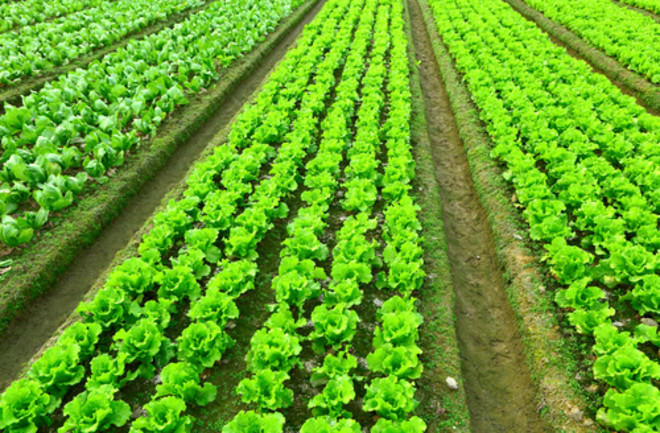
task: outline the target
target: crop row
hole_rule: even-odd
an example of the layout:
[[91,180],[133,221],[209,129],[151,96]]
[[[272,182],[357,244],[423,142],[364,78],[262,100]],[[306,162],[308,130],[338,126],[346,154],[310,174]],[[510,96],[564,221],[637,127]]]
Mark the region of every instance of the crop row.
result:
[[[347,124],[354,101],[351,97],[359,82],[355,75],[361,70],[355,68],[356,53],[364,51],[370,36],[372,18],[375,1],[370,0],[363,9],[363,1],[341,3],[350,4],[350,9],[344,14],[341,27],[334,38],[333,53],[325,58],[326,65],[318,68],[326,73],[326,77],[319,76],[314,84],[310,85],[311,94],[329,90],[328,85],[335,85],[334,71],[344,64],[340,81],[336,86],[336,95],[323,122],[321,137],[310,136],[319,141],[317,154],[306,165],[306,172],[303,183],[308,189],[300,195],[304,205],[287,228],[288,236],[283,242],[282,257],[277,276],[273,279],[272,286],[277,304],[272,307],[273,313],[262,329],[256,332],[251,340],[250,349],[246,358],[251,375],[243,379],[236,390],[244,402],[256,404],[259,411],[239,412],[223,431],[228,432],[242,432],[248,425],[260,425],[265,429],[267,425],[275,431],[282,431],[285,420],[281,414],[258,414],[267,411],[273,411],[290,406],[293,401],[293,391],[285,387],[284,382],[288,380],[290,370],[300,363],[299,357],[303,337],[296,331],[307,322],[302,317],[305,302],[318,296],[320,289],[319,280],[325,279],[325,272],[316,264],[327,257],[328,249],[318,240],[326,225],[327,211],[337,185],[338,166],[341,159],[341,148],[346,145],[347,131],[338,137],[332,133]],[[316,117],[326,112],[326,105],[314,104]]]
[[588,0],[577,2],[566,0],[558,0],[551,3],[540,0],[524,0],[528,3],[552,19],[562,24],[598,48],[602,50],[619,61],[628,68],[641,74],[655,84],[660,84],[660,52],[657,48],[660,44],[660,25],[652,18],[616,4],[610,0]]
[[[360,193],[359,172],[354,169],[359,163],[359,148],[364,146],[364,138],[367,134],[377,141],[381,106],[375,106],[369,101],[367,88],[374,85],[380,90],[379,83],[384,77],[382,66],[377,66],[387,49],[390,6],[387,1],[369,1],[369,15],[364,33],[359,28],[355,39],[370,41],[370,47],[363,42],[348,60],[344,74],[348,79],[341,89],[329,115],[324,133],[324,152],[318,156],[334,163],[326,163],[335,177],[342,177],[343,154],[347,154],[347,165],[343,172],[344,183],[336,182],[327,193],[322,195],[321,210],[327,213],[341,187],[344,191],[341,205],[344,210],[349,209],[359,213],[347,217],[333,236],[335,241],[332,251],[329,285],[323,291],[322,304],[316,305],[311,314],[313,330],[308,337],[316,353],[323,356],[323,361],[313,369],[310,379],[312,387],[323,387],[320,392],[310,399],[307,405],[313,415],[303,423],[301,433],[341,430],[355,432],[361,431],[360,425],[344,407],[356,399],[356,383],[362,379],[355,372],[359,362],[352,352],[360,318],[356,309],[362,303],[363,295],[362,287],[373,280],[373,268],[380,263],[376,255],[377,240],[367,240],[367,235],[373,231],[378,221],[371,218],[371,206],[361,212],[360,207],[377,194],[377,184],[370,185],[373,195],[366,196]],[[364,117],[367,111],[373,116],[366,123]],[[351,125],[355,125],[355,132],[351,132]],[[362,162],[375,162],[361,158]],[[356,102],[360,103],[356,114]]]
[[[119,0],[101,2],[98,6],[50,21],[23,27],[19,32],[8,32],[0,35],[0,86],[14,84],[24,77],[33,76],[67,63],[95,49],[109,45],[156,22],[165,20],[172,15],[203,4],[203,0],[192,0],[181,2],[175,2],[171,0],[145,1],[133,1]],[[24,2],[18,2],[14,5],[19,5]]]
[[375,433],[420,433],[426,431],[426,425],[420,418],[408,415],[416,408],[414,380],[421,376],[423,367],[418,357],[422,353],[417,343],[419,338],[418,329],[424,319],[416,310],[416,299],[411,295],[421,287],[425,276],[420,234],[421,226],[417,216],[418,208],[409,194],[414,174],[414,161],[411,151],[410,132],[411,98],[407,49],[407,40],[404,29],[402,2],[393,1],[390,33],[392,42],[387,89],[389,96],[388,118],[383,129],[383,136],[387,153],[387,163],[382,181],[385,206],[384,215],[383,238],[386,242],[383,257],[387,270],[379,278],[379,286],[397,293],[379,307],[377,314],[380,325],[375,331],[373,341],[374,350],[366,359],[371,372],[384,376],[372,379],[367,387],[363,406],[366,411],[372,411],[381,416],[371,431]]
[[105,0],[58,0],[50,2],[44,2],[41,0],[26,0],[8,3],[0,3],[0,33],[18,27],[44,21],[49,18],[61,16],[87,8],[96,6],[102,4]]
[[[169,207],[154,218],[154,225],[138,249],[140,257],[128,260],[114,270],[95,299],[78,308],[88,319],[67,329],[55,345],[32,366],[27,378],[14,382],[2,397],[3,427],[9,431],[26,431],[48,423],[49,416],[72,387],[86,377],[86,391],[74,397],[63,409],[67,419],[60,431],[102,431],[127,421],[127,405],[111,397],[129,381],[153,377],[159,369],[162,383],[153,402],[145,407],[147,415],[133,424],[134,431],[159,431],[156,424],[166,418],[184,428],[189,425],[189,417],[178,417],[188,403],[206,404],[214,397],[213,387],[199,385],[199,372],[217,361],[231,341],[223,331],[224,322],[238,315],[232,300],[253,286],[255,248],[259,238],[271,227],[270,220],[287,213],[273,194],[278,191],[285,193],[295,187],[295,157],[303,158],[305,142],[290,140],[289,152],[280,147],[280,154],[271,167],[271,176],[253,188],[252,184],[259,179],[262,165],[276,155],[272,143],[280,143],[294,114],[292,109],[302,97],[308,77],[298,75],[304,70],[311,74],[325,47],[331,45],[334,23],[343,13],[339,7],[328,21],[329,13],[321,13],[317,25],[310,27],[274,74],[257,99],[237,120],[227,143],[217,148],[212,157],[197,166],[190,178],[183,200],[169,203]],[[190,323],[174,344],[164,335],[173,315],[181,315],[190,301],[195,301],[187,314]],[[315,41],[316,57],[306,56],[306,49]],[[210,276],[203,297],[200,282]],[[246,207],[241,215],[234,216],[239,207]]]
[[633,99],[624,95],[603,76],[590,72],[587,65],[570,57],[563,49],[557,47],[538,29],[500,0],[434,0],[432,5],[438,30],[466,81],[494,144],[492,156],[504,162],[508,170],[504,175],[512,184],[529,226],[532,239],[543,242],[552,272],[565,288],[556,293],[556,302],[570,311],[569,320],[579,332],[596,336],[594,376],[610,386],[598,417],[603,424],[627,431],[644,431],[652,425],[660,394],[653,381],[660,378],[660,366],[657,361],[658,330],[629,317],[631,306],[640,316],[660,314],[660,282],[657,249],[660,241],[658,227],[660,164],[657,142],[660,135],[660,122],[635,104]]
[[6,113],[0,117],[0,132],[3,136],[0,176],[0,213],[3,217],[0,226],[0,241],[11,247],[28,242],[47,220],[50,212],[57,212],[71,205],[92,177],[103,182],[107,171],[124,163],[125,156],[141,143],[144,137],[155,134],[160,124],[178,105],[188,104],[188,97],[197,93],[218,79],[220,71],[253,47],[302,1],[300,0],[275,0],[247,5],[237,0],[216,2],[181,23],[141,40],[136,41],[84,69],[74,71],[49,84],[38,92],[24,98],[21,107],[6,106]]
[[660,13],[660,0],[618,0],[622,3],[641,8],[648,10],[657,14]]

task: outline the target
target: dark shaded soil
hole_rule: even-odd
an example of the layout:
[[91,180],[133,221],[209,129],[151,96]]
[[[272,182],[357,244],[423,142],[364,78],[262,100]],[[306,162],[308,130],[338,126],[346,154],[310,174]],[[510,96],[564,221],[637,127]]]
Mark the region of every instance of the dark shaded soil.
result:
[[258,68],[245,78],[219,108],[184,145],[180,146],[156,176],[146,183],[138,194],[132,198],[118,218],[104,229],[99,237],[92,245],[85,249],[60,278],[52,289],[32,303],[15,318],[0,338],[0,362],[4,366],[0,371],[0,390],[4,389],[19,373],[23,367],[69,316],[83,297],[110,264],[116,253],[126,246],[133,236],[145,223],[170,190],[183,179],[192,165],[216,133],[226,127],[297,38],[305,24],[311,21],[325,2],[320,0],[307,14],[273,49],[264,59]]
[[449,258],[455,293],[456,329],[462,362],[462,369],[473,430],[477,432],[543,432],[540,418],[535,409],[535,388],[526,364],[515,316],[507,298],[505,283],[496,262],[496,255],[488,223],[473,185],[472,177],[448,97],[437,66],[418,3],[409,1],[414,42],[418,56],[422,89],[425,99],[431,145],[442,205],[442,218],[445,228]]

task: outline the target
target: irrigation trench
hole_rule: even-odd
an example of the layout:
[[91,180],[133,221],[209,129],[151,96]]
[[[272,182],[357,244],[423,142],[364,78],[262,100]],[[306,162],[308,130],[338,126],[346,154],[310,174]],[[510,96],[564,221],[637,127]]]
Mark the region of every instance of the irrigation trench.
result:
[[27,306],[9,325],[0,338],[0,393],[18,376],[24,366],[70,315],[81,300],[111,263],[116,253],[126,246],[134,235],[146,222],[171,189],[181,181],[215,134],[227,126],[302,32],[303,27],[313,19],[326,1],[319,0],[309,11],[268,54],[254,72],[245,77],[232,94],[186,143],[178,148],[158,174],[145,184],[139,193],[132,198],[116,220],[104,228],[95,242],[79,254],[66,272],[61,275],[53,288]]
[[419,5],[416,0],[408,0],[414,45],[420,65],[419,70],[428,123],[428,130],[442,206],[442,218],[445,227],[449,259],[455,294],[456,331],[461,354],[462,368],[473,432],[543,432],[541,421],[536,411],[535,390],[525,359],[515,316],[507,298],[504,280],[496,263],[494,246],[486,216],[475,190],[469,166],[446,90],[440,74]]

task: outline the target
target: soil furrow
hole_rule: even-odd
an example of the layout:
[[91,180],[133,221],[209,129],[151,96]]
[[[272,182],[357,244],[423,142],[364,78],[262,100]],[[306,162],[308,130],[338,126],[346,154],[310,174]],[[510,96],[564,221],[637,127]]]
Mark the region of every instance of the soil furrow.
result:
[[496,254],[487,219],[476,192],[469,167],[445,87],[438,70],[431,43],[425,28],[419,4],[413,0],[409,2],[414,43],[420,64],[421,85],[425,99],[428,130],[442,206],[442,219],[445,227],[449,259],[455,293],[456,330],[462,361],[462,368],[473,432],[542,432],[543,428],[536,407],[535,389],[525,358],[516,320],[507,297],[505,282],[496,263]]
[[214,113],[187,142],[178,148],[159,172],[141,188],[115,220],[103,229],[94,243],[81,252],[68,269],[48,292],[33,302],[12,321],[0,338],[0,363],[4,366],[0,374],[0,390],[4,389],[19,373],[23,367],[69,316],[83,297],[111,263],[116,253],[126,246],[133,236],[145,223],[170,190],[182,180],[215,134],[228,125],[300,34],[304,26],[314,18],[325,2],[320,0],[306,13],[305,17],[288,32],[263,59],[258,67],[237,85],[231,94]]

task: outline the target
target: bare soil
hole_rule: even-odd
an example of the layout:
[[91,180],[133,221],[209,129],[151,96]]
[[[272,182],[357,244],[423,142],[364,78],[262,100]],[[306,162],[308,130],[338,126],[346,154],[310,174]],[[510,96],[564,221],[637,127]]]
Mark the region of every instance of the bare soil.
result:
[[496,261],[495,249],[487,219],[474,187],[470,170],[445,87],[438,70],[431,43],[426,32],[419,4],[411,0],[409,4],[414,42],[418,57],[422,90],[425,97],[429,134],[442,205],[442,218],[445,228],[449,258],[455,293],[456,332],[461,353],[463,375],[473,432],[543,432],[543,427],[535,403],[535,389],[527,366],[515,316],[507,298],[505,282]]

